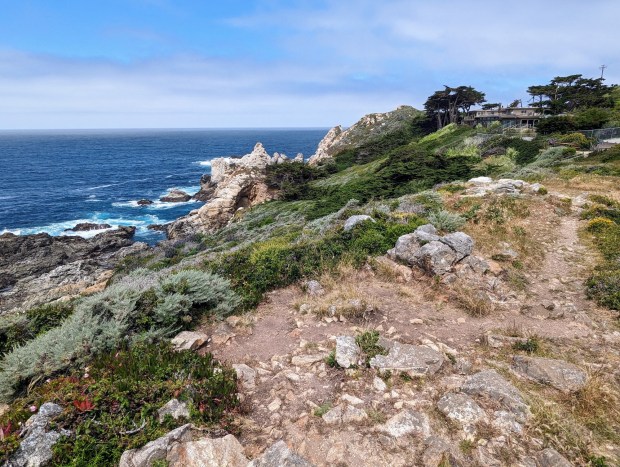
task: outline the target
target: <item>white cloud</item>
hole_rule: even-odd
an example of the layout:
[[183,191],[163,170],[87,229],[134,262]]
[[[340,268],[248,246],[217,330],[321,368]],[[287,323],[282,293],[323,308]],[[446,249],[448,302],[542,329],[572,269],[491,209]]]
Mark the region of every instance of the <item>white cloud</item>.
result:
[[[272,41],[266,45],[274,49],[270,60],[247,57],[224,58],[177,54],[124,62],[102,59],[82,59],[32,54],[14,50],[0,50],[0,128],[125,127],[323,126],[351,123],[364,113],[387,110],[405,102],[421,107],[427,95],[444,85],[470,84],[486,92],[489,99],[506,101],[525,96],[527,85],[545,82],[556,75],[578,73],[595,76],[601,63],[608,64],[607,82],[620,82],[618,18],[620,14],[620,2],[592,0],[496,2],[492,0],[427,2],[408,0],[387,0],[382,2],[363,0],[347,2],[328,0],[317,7],[315,2],[302,2],[282,7],[276,2],[266,3],[262,12],[228,20],[228,26],[251,39],[253,33]],[[157,43],[158,31],[113,29],[106,32]]]

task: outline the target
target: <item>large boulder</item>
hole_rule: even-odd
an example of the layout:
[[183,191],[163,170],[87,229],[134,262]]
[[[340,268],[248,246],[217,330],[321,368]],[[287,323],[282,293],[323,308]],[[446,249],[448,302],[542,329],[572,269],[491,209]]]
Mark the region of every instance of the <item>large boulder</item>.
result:
[[494,370],[485,370],[475,374],[468,378],[462,387],[462,392],[474,396],[486,397],[495,401],[508,410],[517,416],[519,421],[525,421],[530,414],[529,408],[517,388],[506,380]]
[[175,444],[167,455],[166,459],[168,467],[247,467],[248,461],[243,452],[243,447],[236,438],[235,436],[229,434],[221,438],[206,438]]
[[393,342],[391,344],[387,355],[378,355],[372,358],[369,363],[371,367],[381,371],[404,372],[413,377],[418,376],[431,375],[437,372],[441,367],[444,361],[442,354],[426,346],[418,346]]
[[53,453],[52,448],[62,435],[67,436],[71,433],[63,429],[60,431],[50,430],[50,424],[54,418],[62,412],[62,408],[54,403],[48,402],[41,405],[37,414],[32,416],[26,421],[22,434],[23,438],[18,448],[9,461],[5,464],[9,467],[33,467],[46,465],[52,458]]
[[472,253],[474,246],[474,242],[472,238],[468,235],[462,232],[453,232],[455,233],[450,233],[444,236],[440,239],[441,242],[446,244],[453,250],[455,251],[457,260],[458,261],[468,256]]
[[513,359],[513,369],[519,374],[537,382],[551,386],[565,393],[575,392],[583,388],[586,384],[588,379],[586,372],[576,365],[561,360],[537,357],[515,356]]
[[186,424],[147,444],[141,448],[128,450],[123,453],[119,462],[119,467],[151,467],[155,461],[165,461],[169,453],[177,443],[192,441],[192,425]]
[[185,192],[181,190],[177,189],[171,189],[167,194],[160,198],[161,203],[162,202],[177,203],[182,202],[186,202],[190,200],[191,196]]
[[434,275],[443,275],[451,271],[454,264],[458,259],[457,253],[448,245],[440,241],[431,241],[420,248],[416,253],[414,257],[415,264],[427,272]]
[[447,418],[456,422],[466,429],[473,427],[478,422],[484,419],[486,415],[484,411],[472,398],[465,394],[461,393],[447,393],[437,402],[437,407]]

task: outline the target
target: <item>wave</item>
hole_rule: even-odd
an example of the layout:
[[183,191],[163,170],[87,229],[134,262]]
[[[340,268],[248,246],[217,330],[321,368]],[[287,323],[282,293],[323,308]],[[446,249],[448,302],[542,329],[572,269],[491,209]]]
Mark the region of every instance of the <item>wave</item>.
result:
[[[26,228],[4,229],[0,234],[7,233],[12,233],[18,235],[30,235],[40,233],[47,233],[52,236],[79,236],[85,238],[91,238],[100,233],[120,227],[125,226],[135,226],[138,233],[152,233],[146,228],[152,224],[162,224],[166,222],[154,215],[149,214],[133,218],[129,218],[115,217],[108,213],[96,213],[88,218],[83,218],[54,223],[46,225]],[[110,224],[111,228],[79,232],[65,231],[80,223]]]
[[207,167],[211,167],[211,160],[206,160],[208,161],[198,161],[194,162],[197,163],[199,165]]
[[176,207],[183,206],[192,205],[190,204],[201,203],[197,200],[190,200],[186,202],[180,202],[174,203],[166,202],[162,202],[158,200],[153,201],[153,203],[148,205],[139,205],[137,200],[133,200],[129,201],[117,202],[112,203],[112,207],[122,207],[137,208],[147,210],[163,210],[172,209]]

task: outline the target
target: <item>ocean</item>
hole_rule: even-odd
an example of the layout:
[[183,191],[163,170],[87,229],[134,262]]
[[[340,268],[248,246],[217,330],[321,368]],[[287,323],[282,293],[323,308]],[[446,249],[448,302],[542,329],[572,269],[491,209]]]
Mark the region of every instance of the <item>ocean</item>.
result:
[[[54,235],[76,234],[64,231],[81,222],[105,223],[115,226],[137,226],[136,240],[153,244],[165,237],[163,233],[147,229],[147,225],[167,223],[204,204],[193,200],[186,203],[162,203],[157,200],[172,188],[178,188],[192,194],[198,191],[200,176],[210,172],[210,161],[217,157],[246,155],[260,141],[269,153],[279,152],[294,157],[299,151],[309,158],[328,129],[175,129],[171,130],[100,130],[0,131],[0,233],[9,232],[22,235],[44,232]],[[138,206],[137,201],[144,198],[155,201],[151,206]],[[78,233],[83,236],[93,236],[99,231]]]

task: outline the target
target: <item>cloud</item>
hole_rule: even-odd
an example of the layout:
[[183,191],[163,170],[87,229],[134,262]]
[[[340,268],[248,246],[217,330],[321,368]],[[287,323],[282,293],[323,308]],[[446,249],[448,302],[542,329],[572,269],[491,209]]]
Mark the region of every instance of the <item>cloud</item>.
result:
[[[421,108],[427,96],[444,85],[473,84],[495,102],[525,98],[527,85],[542,83],[557,75],[579,73],[593,77],[602,63],[608,64],[607,82],[620,81],[617,20],[620,15],[620,2],[595,0],[497,2],[488,0],[467,3],[456,0],[433,2],[402,0],[340,2],[333,0],[317,2],[272,0],[243,15],[216,20],[221,44],[244,44],[221,57],[181,46],[189,41],[178,32],[164,31],[154,25],[137,27],[112,25],[101,29],[104,36],[147,52],[119,58],[85,58],[37,53],[5,48],[0,51],[0,128],[124,127],[329,126],[340,123],[348,125],[367,112],[385,111],[405,102]],[[144,2],[168,5],[164,0],[134,0]]]

